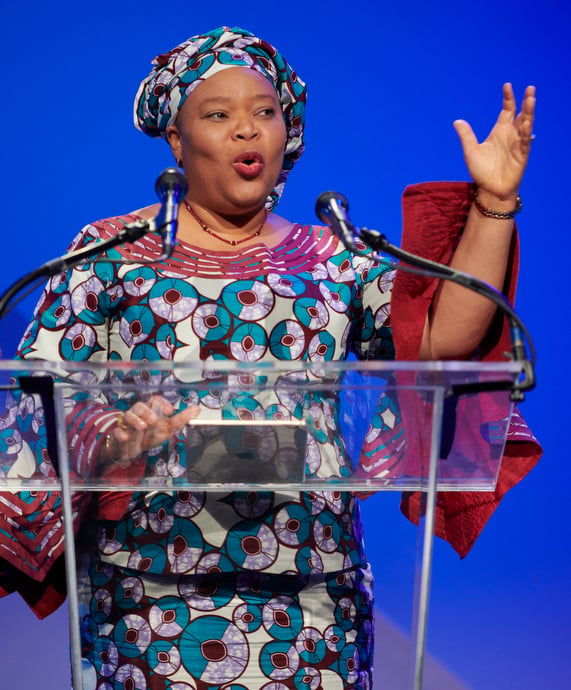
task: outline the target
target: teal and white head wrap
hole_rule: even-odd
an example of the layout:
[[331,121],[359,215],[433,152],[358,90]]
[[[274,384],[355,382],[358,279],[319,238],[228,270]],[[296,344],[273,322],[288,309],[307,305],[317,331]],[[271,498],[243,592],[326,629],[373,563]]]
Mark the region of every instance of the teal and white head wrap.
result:
[[282,168],[275,187],[266,204],[269,210],[278,203],[288,174],[303,152],[304,115],[306,99],[306,87],[279,52],[271,45],[247,31],[237,28],[220,27],[212,31],[192,37],[169,52],[158,56],[152,61],[153,69],[147,78],[141,83],[135,99],[134,110],[135,127],[150,136],[166,138],[166,128],[175,123],[177,115],[188,95],[204,80],[225,69],[237,66],[244,66],[255,70],[270,80],[275,88],[282,108],[287,134],[287,139]]

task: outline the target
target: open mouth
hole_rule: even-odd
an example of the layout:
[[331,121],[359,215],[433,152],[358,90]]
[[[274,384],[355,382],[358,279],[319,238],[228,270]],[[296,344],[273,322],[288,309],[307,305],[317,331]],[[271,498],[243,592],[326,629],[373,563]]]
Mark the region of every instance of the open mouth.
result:
[[232,163],[235,170],[243,177],[250,179],[258,176],[262,171],[264,167],[264,160],[260,153],[254,152],[243,152],[234,158],[233,163]]

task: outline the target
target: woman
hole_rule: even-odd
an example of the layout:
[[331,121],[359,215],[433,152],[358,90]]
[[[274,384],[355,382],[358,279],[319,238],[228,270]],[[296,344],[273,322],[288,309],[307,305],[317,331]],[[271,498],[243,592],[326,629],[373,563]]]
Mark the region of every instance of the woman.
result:
[[[391,318],[396,327],[400,315],[390,312],[393,273],[389,267],[352,254],[325,228],[295,225],[273,213],[287,175],[303,151],[305,86],[274,47],[239,29],[222,28],[192,38],[154,61],[152,73],[142,83],[135,102],[135,124],[147,134],[166,138],[190,185],[180,211],[177,246],[170,261],[144,265],[160,252],[156,239],[149,235],[117,255],[141,264],[95,264],[72,271],[47,287],[39,310],[19,349],[23,358],[98,360],[233,360],[344,359],[352,349],[360,357],[392,358]],[[102,497],[89,523],[94,547],[84,554],[81,582],[87,614],[85,624],[86,688],[122,687],[183,690],[190,688],[372,687],[372,598],[370,569],[364,553],[356,499],[347,493],[297,494],[177,494],[160,493]],[[455,123],[478,196],[468,186],[437,187],[438,205],[457,217],[467,216],[461,233],[444,228],[439,254],[457,244],[450,263],[503,289],[512,245],[517,193],[529,154],[535,101],[533,88],[528,86],[518,115],[511,86],[505,84],[503,110],[488,139],[480,146],[466,122]],[[466,358],[484,341],[495,313],[489,303],[447,283],[421,294],[420,307],[409,307],[404,290],[394,293],[421,326],[408,340],[409,356],[427,359]],[[109,462],[124,460],[187,433],[182,429],[196,410],[161,399],[85,419],[74,417],[75,453],[85,460],[94,444]],[[87,226],[74,243],[75,247],[112,234],[125,222],[157,215],[155,206]],[[44,579],[52,569],[55,555],[35,554],[34,579]],[[52,515],[44,523],[58,527]],[[423,188],[432,205],[434,193]]]

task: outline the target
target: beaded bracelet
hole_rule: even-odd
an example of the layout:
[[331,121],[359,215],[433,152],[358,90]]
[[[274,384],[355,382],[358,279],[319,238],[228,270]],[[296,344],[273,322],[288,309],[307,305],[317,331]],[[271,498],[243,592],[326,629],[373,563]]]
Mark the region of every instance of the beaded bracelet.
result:
[[506,220],[513,219],[522,209],[522,201],[519,194],[516,196],[515,207],[513,211],[498,211],[484,207],[478,199],[477,190],[473,200],[474,205],[480,213],[486,217],[502,220]]

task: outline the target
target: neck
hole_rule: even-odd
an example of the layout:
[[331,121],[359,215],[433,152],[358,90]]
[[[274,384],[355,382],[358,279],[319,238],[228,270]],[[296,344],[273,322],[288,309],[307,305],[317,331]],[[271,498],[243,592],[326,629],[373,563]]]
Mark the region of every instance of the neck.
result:
[[197,203],[190,199],[185,198],[183,204],[187,212],[191,215],[192,213],[204,223],[213,231],[225,236],[233,235],[238,237],[250,234],[258,229],[267,214],[266,210],[264,206],[251,210],[235,213],[219,213]]
[[194,204],[185,198],[184,207],[195,224],[204,232],[225,244],[238,245],[260,236],[264,230],[267,218],[267,211],[263,208],[252,213],[247,213],[242,215],[224,216],[210,212],[206,209]]

